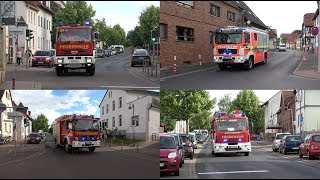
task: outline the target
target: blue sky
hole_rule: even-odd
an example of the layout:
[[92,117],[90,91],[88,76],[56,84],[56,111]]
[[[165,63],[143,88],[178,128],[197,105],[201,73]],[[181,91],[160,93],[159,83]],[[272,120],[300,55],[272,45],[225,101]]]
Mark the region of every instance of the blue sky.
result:
[[94,10],[96,10],[96,14],[95,19],[100,19],[101,21],[104,17],[106,20],[106,24],[112,26],[119,23],[122,28],[127,32],[134,29],[135,26],[138,25],[139,19],[138,19],[140,15],[143,10],[144,9],[152,5],[154,5],[158,7],[160,7],[160,1],[87,1],[87,3],[92,5]]
[[99,105],[103,97],[107,90],[11,90],[13,101],[15,101],[17,105],[22,102],[24,106],[28,107],[31,112],[32,118],[36,118],[39,114],[43,113],[49,120],[50,125],[54,120],[62,115],[75,113],[78,114],[82,114],[95,115],[95,117],[100,117]]

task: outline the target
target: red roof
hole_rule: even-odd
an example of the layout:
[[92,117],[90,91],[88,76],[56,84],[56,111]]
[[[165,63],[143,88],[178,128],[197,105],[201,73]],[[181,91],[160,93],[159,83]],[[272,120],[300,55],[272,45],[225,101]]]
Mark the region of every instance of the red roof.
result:
[[295,43],[297,40],[299,36],[299,34],[293,33],[289,35],[288,38],[288,43]]
[[308,13],[304,15],[304,19],[303,20],[304,26],[309,27],[315,26],[314,25],[314,24],[312,20],[315,13]]

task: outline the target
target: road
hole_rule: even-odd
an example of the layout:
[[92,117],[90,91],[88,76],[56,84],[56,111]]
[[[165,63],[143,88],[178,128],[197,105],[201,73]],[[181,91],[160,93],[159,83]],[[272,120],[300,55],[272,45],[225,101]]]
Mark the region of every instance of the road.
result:
[[45,142],[46,147],[43,153],[34,158],[0,167],[0,177],[5,178],[9,178],[42,179],[54,178],[83,179],[116,179],[114,178],[130,179],[135,178],[140,179],[145,178],[150,179],[159,178],[159,168],[158,155],[155,157],[148,157],[141,155],[127,153],[123,153],[120,151],[112,151],[102,147],[101,148],[97,148],[95,152],[91,153],[86,150],[69,154],[64,152],[63,148],[57,149],[51,139],[51,142]]
[[[111,88],[118,89],[128,89],[132,88],[137,89],[159,89],[160,84],[139,76],[135,74],[129,69],[131,56],[131,52],[130,49],[126,49],[124,53],[104,58],[98,58],[96,64],[96,70],[94,76],[89,76],[82,70],[75,70],[65,75],[59,77],[56,75],[55,68],[41,67],[29,67],[27,70],[25,66],[15,68],[11,68],[11,70],[7,70],[6,79],[7,82],[11,82],[14,77],[18,88],[18,82],[37,82],[41,84],[41,89],[107,89]],[[132,67],[135,68],[140,68],[138,67]]]
[[[186,160],[183,168],[188,167],[188,163],[195,163],[195,170],[198,178],[203,179],[291,179],[306,179],[319,177],[320,173],[319,169],[320,165],[320,160],[309,160],[305,157],[301,158],[300,159],[296,153],[291,153],[283,155],[278,152],[272,152],[270,144],[267,148],[257,146],[253,146],[252,152],[249,156],[245,156],[242,154],[230,154],[223,156],[216,157],[212,156],[210,144],[206,143],[201,149],[198,155],[192,160]],[[174,176],[164,176],[163,179],[172,178],[178,179]],[[187,177],[177,177],[180,179],[189,178]]]
[[302,58],[301,52],[294,50],[288,50],[285,52],[275,52],[268,61],[267,64],[260,64],[255,66],[252,70],[248,71],[238,68],[232,68],[222,71],[217,67],[212,68],[201,71],[186,73],[175,77],[161,78],[161,89],[306,89],[304,88],[313,89],[320,89],[320,80],[317,80],[299,77],[292,74],[295,69],[298,65]]

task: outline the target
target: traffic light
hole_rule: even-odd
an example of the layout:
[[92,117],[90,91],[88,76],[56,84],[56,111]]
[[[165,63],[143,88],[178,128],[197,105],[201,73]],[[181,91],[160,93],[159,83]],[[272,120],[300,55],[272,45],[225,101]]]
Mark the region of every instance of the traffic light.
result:
[[27,127],[27,119],[24,119],[24,127]]
[[33,39],[33,30],[29,29],[26,29],[26,40],[29,41],[32,39]]
[[30,30],[29,28],[29,36],[30,40],[34,38],[33,34],[33,30]]
[[155,42],[156,40],[156,38],[152,38],[152,41]]

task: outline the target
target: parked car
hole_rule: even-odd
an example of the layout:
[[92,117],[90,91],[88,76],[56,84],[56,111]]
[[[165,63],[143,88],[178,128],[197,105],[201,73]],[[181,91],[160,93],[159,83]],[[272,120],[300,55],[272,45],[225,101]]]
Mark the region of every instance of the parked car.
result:
[[280,142],[279,148],[279,152],[285,154],[288,152],[294,152],[299,153],[299,147],[302,141],[302,137],[299,135],[285,135],[281,141]]
[[172,135],[166,134],[160,134],[160,172],[166,172],[171,173],[173,172],[175,176],[179,176],[180,160],[179,154],[179,150],[183,148],[183,146],[177,146],[175,140],[175,139]]
[[193,145],[193,149],[197,149],[197,142],[196,137],[196,133],[191,132],[190,134],[189,132],[190,138],[190,139]]
[[308,134],[305,139],[301,144],[299,147],[299,157],[301,158],[305,155],[307,155],[308,159],[313,159],[313,157],[318,156],[320,155],[320,134]]
[[143,65],[143,63],[149,64],[150,67],[151,65],[151,57],[148,52],[147,50],[143,49],[136,49],[133,54],[131,58],[131,67],[134,67],[136,65]]
[[53,49],[49,49],[51,50],[37,50],[34,55],[32,61],[32,67],[39,66],[48,66],[50,68],[54,66],[55,57],[56,51]]
[[276,135],[273,141],[272,146],[272,150],[275,152],[277,152],[279,149],[280,142],[282,138],[286,135],[292,135],[289,133],[276,133]]
[[201,144],[204,143],[204,136],[202,134],[198,133],[197,132],[196,137],[197,142]]
[[28,145],[30,143],[35,143],[39,144],[41,141],[41,137],[39,133],[32,133],[28,135],[27,137],[27,141]]
[[112,50],[108,49],[106,50],[105,51],[105,55],[108,57],[112,56]]
[[286,45],[282,44],[280,45],[279,46],[279,51],[286,51],[287,47],[286,49]]
[[45,133],[39,133],[39,134],[42,140],[43,139],[45,138]]
[[189,136],[188,134],[180,134],[181,140],[182,138],[183,145],[185,148],[185,157],[187,157],[191,159],[192,161],[193,157],[193,153],[194,154],[192,142],[190,141]]
[[95,57],[98,58],[105,58],[106,57],[105,52],[105,50],[103,49],[97,49],[96,52]]
[[185,149],[183,145],[182,139],[181,138],[179,134],[175,133],[168,133],[168,134],[173,136],[175,139],[175,140],[177,147],[178,147],[182,146],[183,148],[179,149],[180,166],[181,168],[183,163],[184,165],[185,155]]

